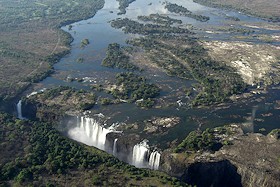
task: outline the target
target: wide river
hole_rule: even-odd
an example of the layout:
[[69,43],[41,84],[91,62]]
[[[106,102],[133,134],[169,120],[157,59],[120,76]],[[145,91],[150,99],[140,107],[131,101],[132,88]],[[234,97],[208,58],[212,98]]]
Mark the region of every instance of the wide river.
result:
[[[101,84],[114,79],[115,74],[123,71],[118,69],[112,69],[101,66],[101,63],[104,58],[109,43],[118,43],[123,46],[128,45],[124,42],[131,37],[138,37],[137,35],[125,34],[120,30],[112,28],[109,22],[114,19],[126,17],[135,20],[141,15],[148,15],[156,13],[167,15],[174,18],[182,20],[184,24],[191,24],[195,27],[196,36],[204,40],[234,40],[234,33],[228,34],[213,34],[206,32],[209,27],[227,25],[227,21],[226,17],[231,16],[237,17],[242,21],[250,23],[265,23],[265,21],[236,12],[206,7],[193,2],[190,0],[170,0],[169,2],[176,3],[185,7],[194,13],[209,16],[210,20],[207,22],[200,22],[191,18],[175,15],[167,11],[164,6],[163,1],[153,0],[137,0],[129,5],[126,14],[122,15],[117,15],[119,5],[117,1],[113,0],[105,0],[105,6],[92,18],[74,23],[72,29],[68,30],[69,26],[62,27],[63,30],[70,33],[74,39],[71,45],[71,53],[61,59],[59,63],[55,64],[55,73],[41,82],[39,87],[44,88],[49,88],[54,86],[63,85],[86,89],[90,89],[90,84]],[[146,137],[145,133],[142,136],[149,139],[152,144],[156,144],[161,147],[166,147],[166,143],[177,138],[181,140],[192,130],[199,128],[204,129],[223,125],[231,123],[244,123],[244,127],[249,131],[258,132],[260,128],[265,128],[265,133],[275,128],[280,128],[280,110],[276,108],[276,100],[280,100],[280,90],[270,88],[267,94],[261,94],[254,96],[258,101],[252,99],[242,103],[229,103],[220,108],[216,107],[211,107],[206,109],[194,108],[183,108],[176,105],[159,109],[153,109],[145,110],[128,103],[108,106],[97,106],[93,108],[93,113],[101,113],[110,118],[107,123],[120,122],[136,122],[140,123],[155,116],[160,117],[164,117],[177,116],[181,118],[180,124],[173,128],[167,133],[160,136],[154,136]],[[167,76],[164,72],[146,69],[142,74],[151,81],[163,87],[161,97],[169,98],[172,100],[186,102],[187,98],[180,95],[179,97],[172,95],[173,91],[182,90],[186,85],[190,85],[193,82]],[[255,33],[259,34],[272,33],[277,31],[261,29],[256,29]],[[84,48],[80,48],[81,40],[86,38],[90,40],[90,44]],[[74,81],[70,82],[66,81],[67,77],[80,79],[84,78],[83,82]],[[250,42],[262,43],[261,41],[250,39]],[[80,58],[84,58],[83,63],[76,62]],[[142,134],[140,129],[138,134]]]

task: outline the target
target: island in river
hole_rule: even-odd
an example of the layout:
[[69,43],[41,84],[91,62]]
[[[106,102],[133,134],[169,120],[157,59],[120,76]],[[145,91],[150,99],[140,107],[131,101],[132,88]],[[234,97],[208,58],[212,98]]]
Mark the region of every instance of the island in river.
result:
[[[259,132],[266,134],[278,127],[279,115],[279,32],[279,24],[244,15],[233,11],[209,8],[190,1],[150,2],[131,1],[127,2],[105,1],[73,2],[73,4],[62,1],[55,5],[50,2],[19,2],[11,7],[10,2],[3,2],[3,22],[1,32],[9,37],[1,37],[2,42],[3,76],[3,87],[1,108],[9,112],[16,108],[9,103],[16,103],[18,99],[17,95],[24,96],[17,106],[20,116],[34,121],[26,123],[26,119],[16,120],[3,113],[3,138],[1,145],[7,154],[17,156],[1,160],[2,183],[7,185],[47,183],[40,176],[48,174],[52,184],[61,185],[71,177],[70,185],[119,185],[128,184],[149,185],[149,179],[145,177],[156,177],[159,185],[185,185],[184,182],[200,185],[212,185],[213,181],[201,184],[194,173],[203,172],[195,163],[201,164],[202,168],[214,168],[218,165],[207,162],[211,158],[224,150],[233,150],[238,141],[215,138],[212,128],[238,122],[244,134],[239,140],[246,142],[246,132]],[[250,170],[252,178],[244,175],[247,165],[237,166],[237,161],[228,156],[222,161],[216,156],[217,162],[221,161],[223,168],[236,176],[234,184],[247,186],[249,181],[257,178],[256,170]],[[107,154],[103,152],[101,156],[96,153],[96,149],[77,143],[67,138],[104,150],[123,161],[136,166],[165,171],[177,179],[146,169],[137,169],[114,160],[103,163],[102,159],[107,158]],[[190,160],[198,151],[206,154],[206,160],[193,159],[195,164],[189,168],[185,161]],[[279,171],[275,168],[269,167],[273,174],[267,177],[271,179],[271,185],[277,185]],[[21,148],[17,155],[12,148],[16,137],[21,137]],[[262,155],[271,162],[278,164],[279,157],[277,152],[271,152],[272,156]],[[56,40],[54,34],[50,34],[50,38],[35,35],[49,29],[58,33]],[[123,172],[124,178],[117,184],[112,174],[123,171],[132,172],[128,174]],[[66,147],[62,147],[51,136],[57,136],[68,142]],[[183,168],[177,168],[168,162],[173,154],[176,163],[182,163]],[[16,14],[17,7],[25,3],[26,13]],[[93,171],[83,176],[85,180],[79,181],[73,176],[79,176],[88,169]],[[12,40],[14,32],[22,42]],[[75,154],[69,150],[81,149],[79,154]],[[84,157],[88,150],[94,158]],[[74,21],[94,16],[93,18],[74,23]],[[212,144],[223,146],[212,150]],[[46,153],[39,154],[44,144]],[[197,133],[192,142],[188,137]],[[28,10],[39,10],[30,15]],[[12,15],[18,19],[12,23]],[[29,90],[21,94],[29,84]],[[223,184],[216,182],[216,187]],[[44,79],[50,72],[54,73]],[[119,168],[117,172],[111,168]],[[58,29],[63,24],[62,31]],[[10,81],[10,87],[5,83]],[[197,145],[194,150],[191,145]],[[66,51],[71,53],[65,56]],[[82,46],[85,40],[87,44]]]

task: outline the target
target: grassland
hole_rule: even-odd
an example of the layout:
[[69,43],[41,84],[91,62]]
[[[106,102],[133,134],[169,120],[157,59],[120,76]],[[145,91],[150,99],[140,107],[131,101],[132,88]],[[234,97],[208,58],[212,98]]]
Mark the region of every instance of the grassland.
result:
[[200,3],[208,6],[217,7],[231,8],[260,17],[273,21],[275,21],[279,22],[280,20],[280,2],[277,0],[226,0],[194,0],[194,2]]
[[102,8],[104,4],[104,0],[76,0],[70,1],[64,0],[60,1],[54,0],[48,0],[44,1],[40,0],[22,1],[16,1],[4,0],[0,2],[0,56],[0,99],[10,99],[23,91],[30,84],[43,78],[52,72],[52,65],[63,55],[68,52],[71,40],[70,36],[59,28],[61,25],[90,17],[94,15],[98,9]]

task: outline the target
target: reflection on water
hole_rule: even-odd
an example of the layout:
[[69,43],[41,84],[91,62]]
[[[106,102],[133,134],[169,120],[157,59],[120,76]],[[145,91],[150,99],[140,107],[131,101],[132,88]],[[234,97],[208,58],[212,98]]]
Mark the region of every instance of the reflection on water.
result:
[[[56,73],[52,76],[47,78],[41,82],[42,87],[51,87],[57,85],[66,85],[78,88],[89,89],[88,83],[68,82],[65,81],[66,77],[80,78],[85,77],[89,77],[95,80],[95,83],[100,84],[114,79],[115,74],[122,71],[117,69],[111,69],[100,66],[101,62],[105,56],[105,52],[108,44],[117,42],[122,45],[126,45],[125,41],[132,37],[138,36],[130,34],[125,34],[120,30],[111,28],[109,21],[120,17],[127,17],[135,20],[140,15],[148,15],[153,13],[166,14],[171,17],[183,20],[183,25],[190,24],[197,28],[198,36],[204,36],[215,39],[224,39],[229,40],[229,37],[235,34],[210,34],[205,32],[205,28],[221,25],[227,25],[225,15],[234,16],[243,21],[251,23],[265,21],[244,15],[237,12],[205,7],[190,0],[181,1],[177,0],[168,1],[188,8],[192,12],[210,17],[210,21],[203,23],[190,18],[181,16],[170,13],[164,8],[164,1],[152,0],[148,1],[138,0],[130,4],[125,15],[117,15],[119,3],[114,0],[106,0],[104,7],[92,18],[72,24],[72,30],[68,31],[68,25],[62,28],[73,36],[74,40],[71,46],[71,53],[63,58],[55,66]],[[177,116],[181,117],[181,123],[172,129],[166,134],[160,136],[150,137],[155,143],[165,142],[173,140],[177,138],[181,139],[185,137],[187,133],[200,127],[203,129],[235,122],[244,122],[244,126],[250,131],[258,131],[261,127],[269,130],[279,126],[279,110],[270,109],[269,112],[274,114],[263,118],[262,114],[267,112],[265,103],[269,100],[273,103],[280,97],[279,90],[274,90],[264,97],[267,97],[259,103],[254,101],[250,101],[240,104],[234,104],[217,110],[216,108],[204,109],[183,109],[178,106],[173,106],[168,108],[145,110],[138,108],[132,104],[121,104],[95,109],[96,113],[101,112],[112,116],[111,121],[122,121],[127,120],[141,122],[154,116]],[[156,72],[152,74],[148,71],[142,73],[157,84],[165,85],[170,89],[166,89],[164,95],[170,92],[182,89],[183,86],[189,85],[193,82],[170,77],[161,72]],[[84,48],[80,48],[80,41],[86,38],[90,40],[90,44]],[[255,32],[266,33],[273,32],[263,29]],[[84,63],[77,63],[77,58],[84,58]],[[175,98],[175,100],[183,99],[187,98]],[[248,122],[247,117],[251,118]],[[259,106],[257,111],[256,105]]]

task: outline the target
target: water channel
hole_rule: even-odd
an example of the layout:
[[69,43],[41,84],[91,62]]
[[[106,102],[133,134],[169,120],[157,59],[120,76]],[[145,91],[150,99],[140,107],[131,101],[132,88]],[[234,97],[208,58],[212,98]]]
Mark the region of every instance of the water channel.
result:
[[[137,16],[157,13],[167,15],[174,18],[182,20],[184,24],[190,24],[199,29],[195,30],[197,37],[206,40],[238,40],[233,37],[236,33],[212,33],[206,32],[209,27],[228,25],[225,15],[237,17],[242,21],[250,23],[264,23],[265,21],[233,11],[211,8],[200,5],[189,0],[182,1],[176,0],[169,1],[184,6],[194,13],[209,16],[210,20],[206,22],[200,22],[188,17],[180,16],[170,13],[164,7],[163,1],[153,0],[147,1],[141,0],[137,0],[129,5],[126,14],[122,15],[117,15],[119,5],[117,1],[113,0],[106,0],[103,9],[99,10],[95,16],[87,20],[83,20],[72,24],[72,29],[68,30],[69,26],[62,27],[63,30],[70,33],[74,39],[71,45],[71,53],[62,58],[59,63],[54,65],[55,73],[41,82],[36,89],[49,88],[60,85],[75,87],[79,89],[90,89],[91,84],[102,84],[108,81],[113,81],[116,74],[124,70],[107,68],[100,65],[105,56],[106,50],[110,43],[118,43],[122,46],[127,45],[125,41],[130,38],[139,37],[136,35],[128,34],[124,34],[121,30],[112,28],[109,22],[114,19],[126,17],[137,21]],[[280,111],[276,102],[280,97],[280,90],[275,87],[270,87],[267,93],[256,94],[253,98],[249,99],[245,102],[229,103],[220,108],[216,106],[208,108],[186,108],[175,105],[163,108],[141,109],[134,104],[126,103],[115,105],[94,107],[91,112],[96,114],[103,113],[107,118],[106,123],[110,125],[117,122],[133,123],[136,122],[140,123],[153,117],[168,117],[173,116],[180,117],[180,123],[166,133],[158,135],[150,135],[142,132],[143,128],[139,128],[138,133],[141,137],[149,140],[149,144],[155,145],[163,149],[168,147],[168,142],[172,141],[176,139],[181,140],[191,131],[199,128],[204,129],[223,125],[231,123],[244,123],[244,127],[249,131],[258,132],[262,128],[266,129],[265,133],[273,129],[280,127]],[[188,100],[183,94],[173,95],[174,91],[179,92],[186,86],[191,85],[191,81],[184,80],[168,76],[163,72],[159,70],[155,71],[148,68],[141,73],[151,81],[163,87],[162,93],[160,97],[177,101],[187,102]],[[280,31],[267,30],[265,29],[257,29],[254,33],[265,34],[272,34]],[[80,48],[80,41],[86,38],[90,40],[90,44],[84,48]],[[70,82],[66,81],[67,77],[75,78],[79,79],[84,78],[83,82],[74,81]],[[254,39],[249,40],[253,43],[261,43],[261,41]],[[83,63],[77,63],[78,58],[84,58]],[[279,45],[277,42],[273,45]]]

